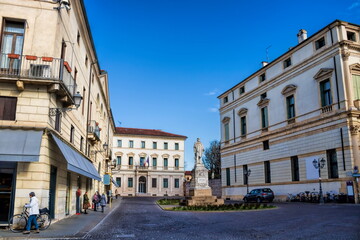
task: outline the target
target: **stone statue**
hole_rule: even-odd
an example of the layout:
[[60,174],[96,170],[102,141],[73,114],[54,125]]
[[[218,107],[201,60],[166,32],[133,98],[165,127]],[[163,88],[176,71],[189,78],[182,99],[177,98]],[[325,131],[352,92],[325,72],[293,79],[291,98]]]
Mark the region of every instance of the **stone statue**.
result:
[[195,159],[195,164],[201,164],[202,162],[202,157],[204,150],[203,144],[200,142],[200,138],[197,138],[197,142],[194,143],[194,147]]

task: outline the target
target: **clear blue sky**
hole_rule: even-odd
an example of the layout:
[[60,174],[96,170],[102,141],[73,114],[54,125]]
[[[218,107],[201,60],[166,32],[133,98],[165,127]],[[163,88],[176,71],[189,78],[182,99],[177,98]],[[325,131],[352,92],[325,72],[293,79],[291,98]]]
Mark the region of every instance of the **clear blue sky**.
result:
[[104,1],[92,0],[85,0],[86,7],[101,68],[108,71],[110,83],[111,104],[116,124],[125,127],[159,129],[169,132],[188,136],[185,151],[185,162],[186,170],[191,170],[193,166],[193,144],[199,136],[206,148],[211,140],[220,139],[220,123],[218,109],[219,105],[217,96],[241,81],[261,67],[261,61],[266,60],[266,49],[269,45],[269,60],[273,60],[297,44],[297,31],[305,28],[310,36],[336,19],[360,24],[360,0],[282,1],[200,0],[108,0]]

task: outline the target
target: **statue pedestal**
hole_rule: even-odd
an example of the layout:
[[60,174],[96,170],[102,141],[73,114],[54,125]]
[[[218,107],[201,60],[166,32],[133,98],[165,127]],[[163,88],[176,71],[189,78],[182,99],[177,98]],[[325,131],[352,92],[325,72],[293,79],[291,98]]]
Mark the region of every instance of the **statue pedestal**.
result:
[[212,189],[209,187],[208,182],[208,171],[204,166],[202,163],[197,163],[192,173],[192,179],[190,184],[189,195],[186,200],[186,205],[190,206],[194,206],[199,205],[197,206],[212,205],[220,205],[224,204],[224,200],[223,199],[219,199],[215,196],[212,196]]

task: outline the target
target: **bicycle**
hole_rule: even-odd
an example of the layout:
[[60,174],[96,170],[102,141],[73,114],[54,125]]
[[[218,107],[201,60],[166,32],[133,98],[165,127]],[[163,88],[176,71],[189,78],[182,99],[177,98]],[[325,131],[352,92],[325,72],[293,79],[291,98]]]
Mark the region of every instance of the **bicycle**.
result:
[[[9,228],[12,232],[17,233],[26,230],[26,227],[29,216],[29,214],[26,207],[24,206],[22,213],[13,215],[9,220],[8,224]],[[51,219],[49,215],[47,207],[39,210],[40,214],[38,214],[36,219],[39,227],[39,230],[45,230],[49,227],[51,223]]]

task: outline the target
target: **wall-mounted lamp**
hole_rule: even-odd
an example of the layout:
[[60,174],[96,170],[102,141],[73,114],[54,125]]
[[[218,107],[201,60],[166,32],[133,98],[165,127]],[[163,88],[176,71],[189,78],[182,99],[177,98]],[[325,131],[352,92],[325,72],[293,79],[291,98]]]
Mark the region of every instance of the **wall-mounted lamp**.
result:
[[66,10],[71,10],[70,4],[69,0],[58,0],[58,3],[61,5],[58,7],[54,7],[54,9],[59,10],[63,8],[66,8]]
[[78,91],[77,93],[73,95],[73,99],[75,108],[50,108],[50,116],[54,116],[62,112],[66,112],[74,110],[77,110],[81,104],[81,102],[83,98]]

